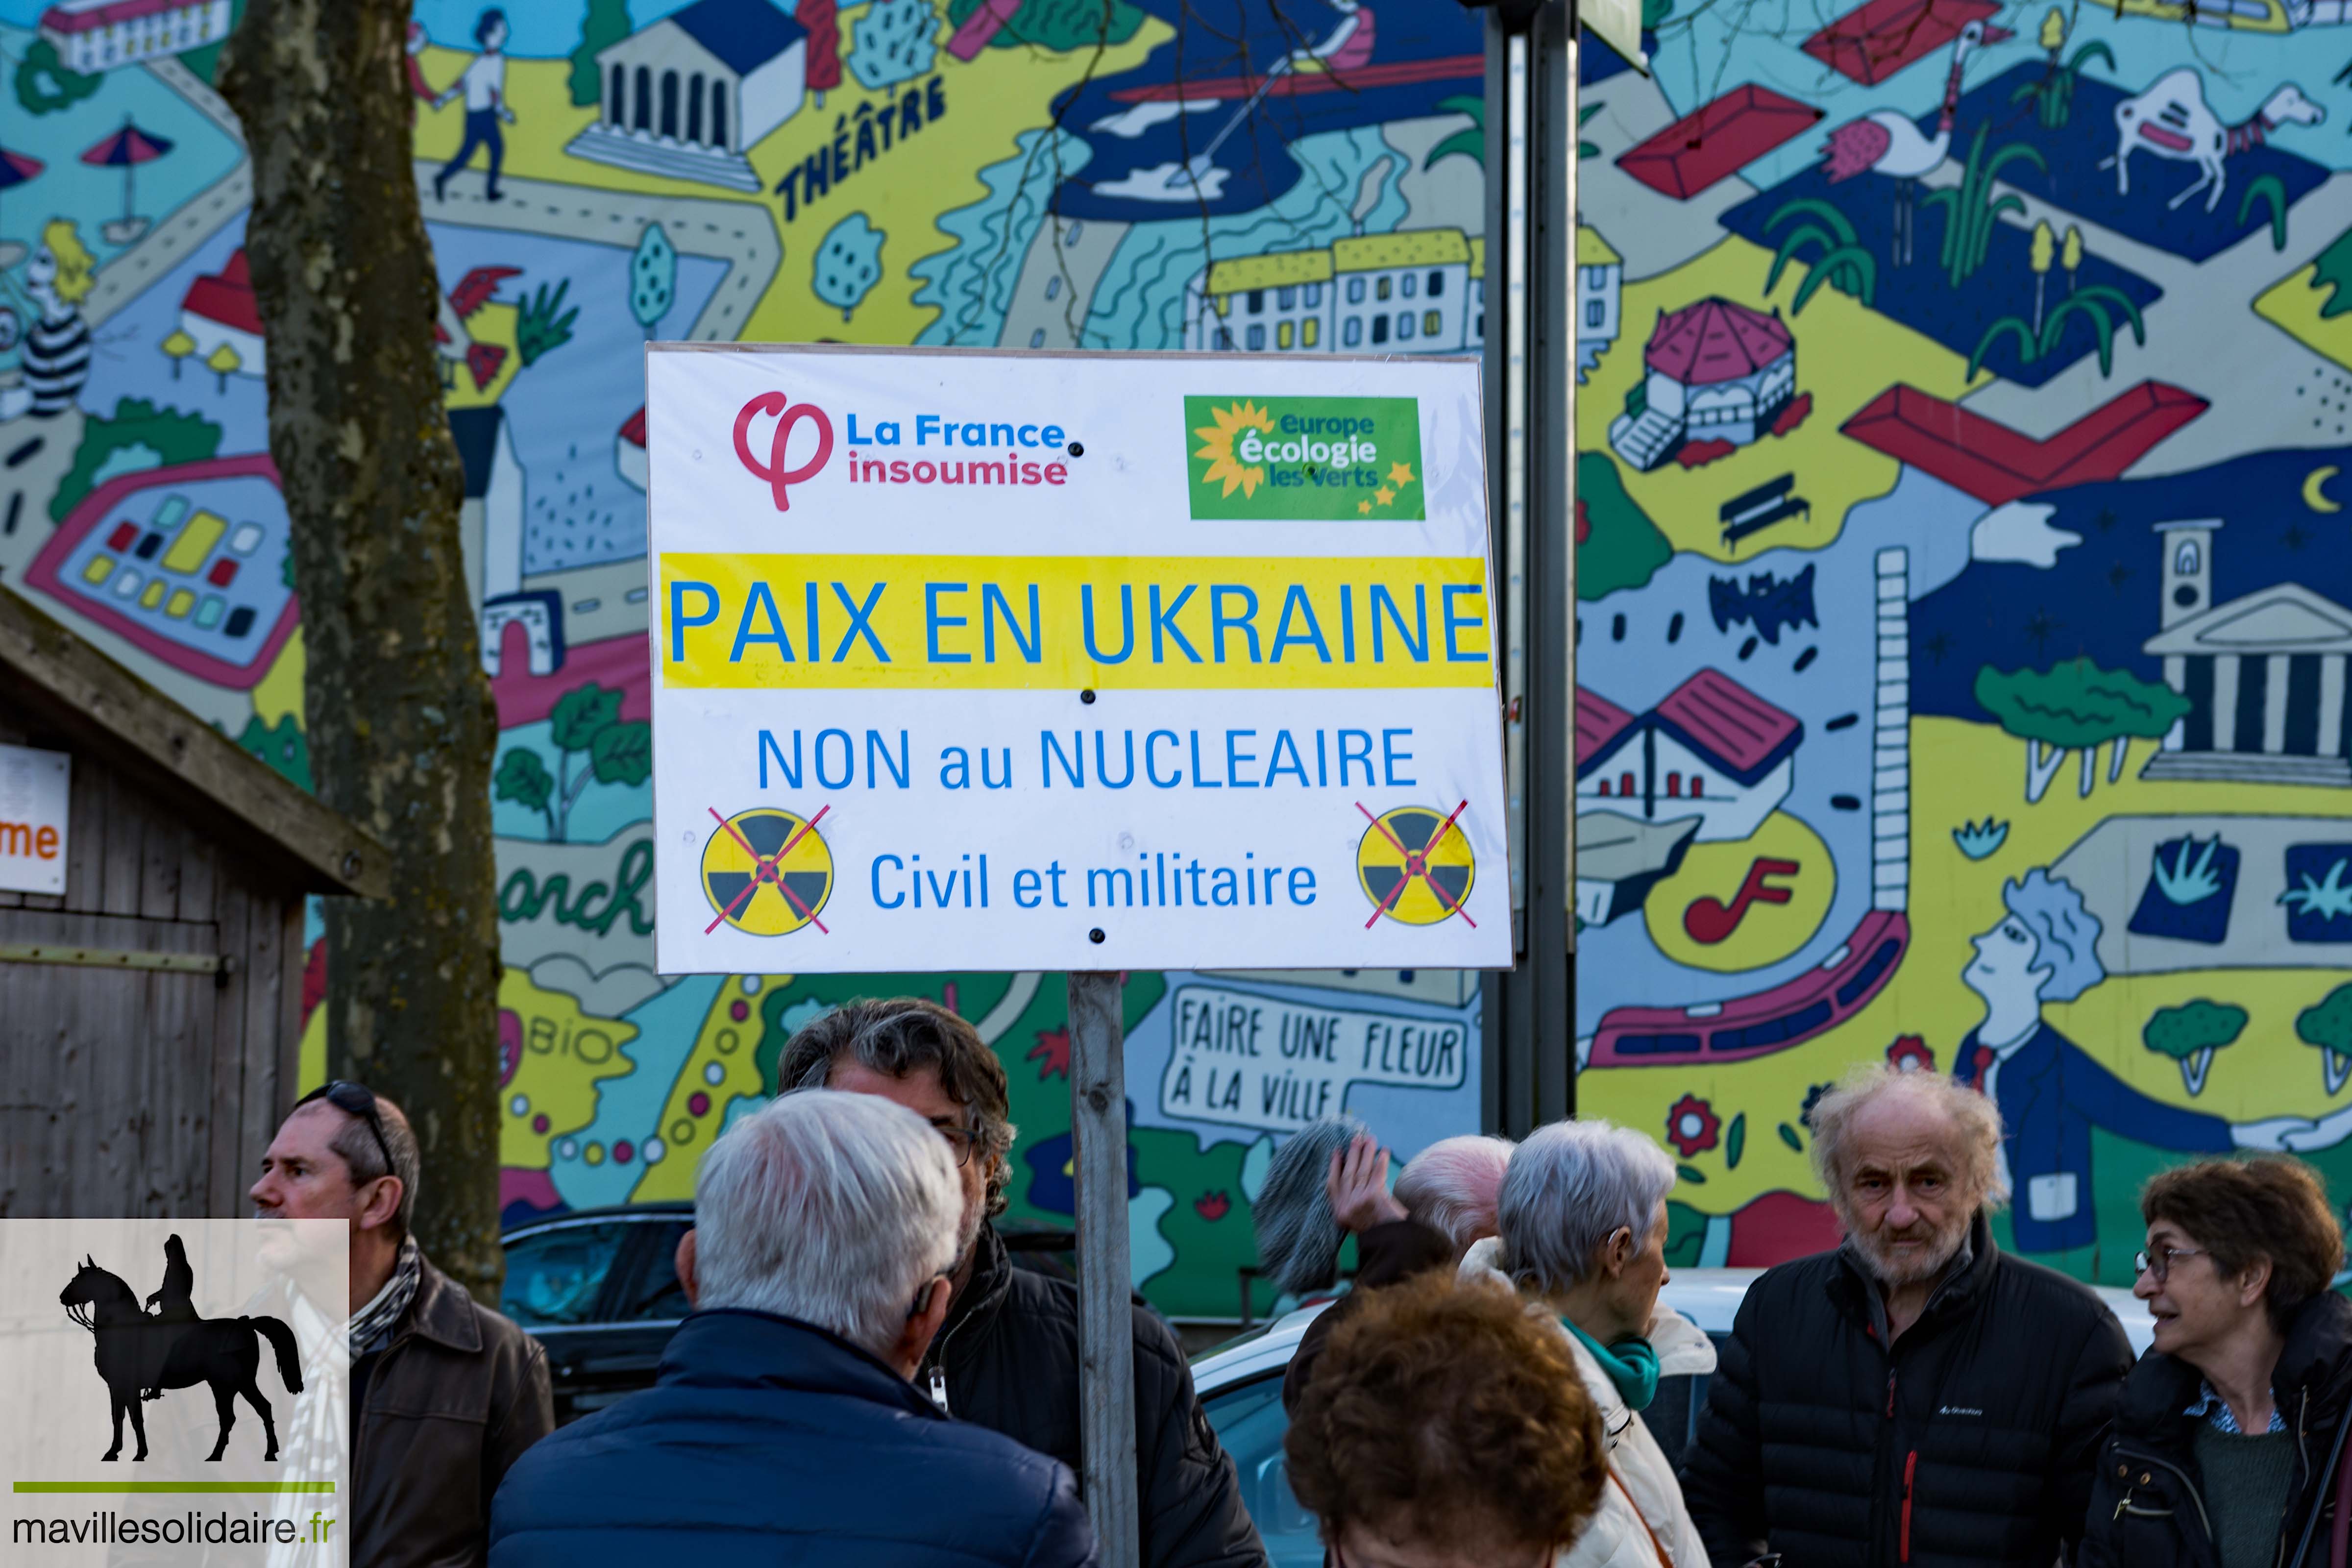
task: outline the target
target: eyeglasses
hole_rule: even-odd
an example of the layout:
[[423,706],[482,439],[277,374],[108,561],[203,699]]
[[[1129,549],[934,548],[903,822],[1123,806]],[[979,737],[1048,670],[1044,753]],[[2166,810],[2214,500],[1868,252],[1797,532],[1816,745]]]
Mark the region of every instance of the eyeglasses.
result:
[[334,1080],[302,1096],[296,1103],[295,1110],[322,1098],[331,1106],[367,1122],[383,1157],[385,1174],[397,1174],[397,1169],[385,1137],[376,1096],[366,1085],[348,1080]]
[[968,1127],[939,1126],[935,1125],[935,1129],[950,1145],[956,1165],[961,1168],[968,1165],[982,1136],[979,1129]]
[[2167,1247],[2161,1247],[2154,1256],[2145,1250],[2137,1253],[2135,1258],[2135,1272],[2149,1274],[2159,1287],[2165,1284],[2173,1263],[2179,1258],[2205,1255],[2204,1249]]

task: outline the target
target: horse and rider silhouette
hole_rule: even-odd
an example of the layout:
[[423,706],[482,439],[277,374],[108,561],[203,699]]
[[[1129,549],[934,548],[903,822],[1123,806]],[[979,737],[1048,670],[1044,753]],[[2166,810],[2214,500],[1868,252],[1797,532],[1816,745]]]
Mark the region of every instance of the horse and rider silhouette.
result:
[[179,1236],[168,1238],[163,1284],[145,1300],[157,1310],[147,1311],[131,1286],[97,1265],[89,1254],[58,1299],[71,1319],[95,1335],[95,1368],[110,1391],[113,1442],[102,1459],[118,1460],[122,1446],[126,1413],[138,1443],[132,1460],[145,1461],[149,1452],[141,1400],[162,1398],[163,1391],[209,1384],[219,1418],[219,1436],[207,1459],[221,1461],[235,1421],[234,1400],[239,1394],[260,1417],[266,1435],[266,1461],[279,1458],[271,1406],[256,1382],[263,1338],[275,1349],[279,1374],[289,1393],[299,1394],[303,1387],[297,1344],[289,1326],[274,1316],[202,1319],[193,1307],[194,1275]]

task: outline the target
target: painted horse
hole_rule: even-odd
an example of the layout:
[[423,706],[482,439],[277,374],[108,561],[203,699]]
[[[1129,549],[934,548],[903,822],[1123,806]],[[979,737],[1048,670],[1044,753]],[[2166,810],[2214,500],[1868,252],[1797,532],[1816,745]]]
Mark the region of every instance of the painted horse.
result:
[[276,1352],[279,1375],[289,1392],[299,1394],[303,1387],[297,1344],[289,1326],[273,1316],[174,1320],[145,1313],[133,1288],[87,1257],[58,1299],[69,1317],[95,1337],[94,1363],[111,1396],[113,1441],[102,1459],[112,1462],[121,1456],[124,1415],[128,1415],[137,1441],[134,1462],[149,1458],[140,1391],[210,1385],[219,1419],[219,1435],[208,1460],[222,1459],[234,1422],[234,1400],[240,1394],[262,1420],[266,1439],[265,1460],[277,1460],[278,1448],[271,1407],[257,1384],[261,1341],[267,1339]]

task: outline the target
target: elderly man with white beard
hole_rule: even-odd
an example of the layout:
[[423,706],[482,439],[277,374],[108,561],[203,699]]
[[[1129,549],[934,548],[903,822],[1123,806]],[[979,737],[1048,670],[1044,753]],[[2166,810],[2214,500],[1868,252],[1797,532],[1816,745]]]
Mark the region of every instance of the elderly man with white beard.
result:
[[1814,1108],[1812,1159],[1847,1234],[1840,1249],[1771,1268],[1749,1289],[1713,1382],[1684,1479],[1685,1497],[1715,1568],[1779,1561],[1796,1568],[2005,1564],[2048,1568],[2079,1541],[2096,1456],[2132,1359],[2121,1325],[2088,1289],[2051,1270],[1997,1251],[1987,1217],[2005,1198],[1999,1114],[1988,1099],[1939,1075],[1880,1068],[1860,1070]]

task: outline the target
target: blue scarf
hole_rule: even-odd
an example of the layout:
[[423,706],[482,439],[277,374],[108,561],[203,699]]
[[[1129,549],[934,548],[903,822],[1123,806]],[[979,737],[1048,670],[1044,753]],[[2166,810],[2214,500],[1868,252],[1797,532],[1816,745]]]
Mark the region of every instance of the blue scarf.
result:
[[1646,1339],[1630,1334],[1606,1348],[1573,1322],[1562,1317],[1562,1324],[1592,1354],[1615,1386],[1628,1407],[1637,1413],[1646,1409],[1654,1400],[1660,1377],[1660,1364],[1657,1353]]

